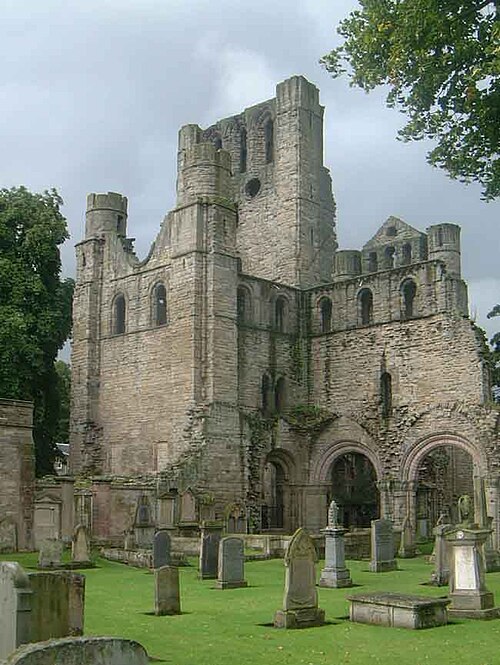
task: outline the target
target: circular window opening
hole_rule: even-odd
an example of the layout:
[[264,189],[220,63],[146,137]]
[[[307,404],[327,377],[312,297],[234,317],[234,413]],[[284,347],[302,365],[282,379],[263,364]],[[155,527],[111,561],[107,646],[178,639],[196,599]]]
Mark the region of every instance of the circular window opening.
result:
[[257,178],[252,178],[246,185],[245,190],[247,195],[251,197],[255,197],[258,193],[259,192],[261,187],[261,183],[259,179]]
[[386,235],[390,237],[393,237],[397,235],[397,231],[396,227],[392,226],[391,226],[387,228]]

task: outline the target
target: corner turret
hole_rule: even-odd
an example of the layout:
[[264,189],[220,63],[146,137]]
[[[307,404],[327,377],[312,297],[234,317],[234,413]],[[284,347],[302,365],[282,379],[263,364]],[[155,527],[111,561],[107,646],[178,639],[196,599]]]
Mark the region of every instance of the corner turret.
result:
[[430,260],[438,259],[443,261],[446,265],[448,275],[457,278],[461,278],[460,226],[449,223],[443,223],[431,226],[427,229],[428,239],[428,256]]
[[115,233],[119,236],[125,237],[127,230],[127,198],[118,193],[110,192],[103,194],[92,193],[87,196],[86,223],[85,235],[86,239],[99,236],[108,233]]

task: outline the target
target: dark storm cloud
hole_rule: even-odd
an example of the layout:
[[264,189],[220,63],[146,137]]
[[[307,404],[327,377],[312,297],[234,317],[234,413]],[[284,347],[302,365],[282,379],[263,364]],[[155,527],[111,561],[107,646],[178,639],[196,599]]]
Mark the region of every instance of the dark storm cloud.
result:
[[385,108],[381,92],[368,95],[349,88],[345,81],[332,81],[316,61],[335,44],[334,25],[357,4],[352,0],[256,1],[252,3],[224,0],[101,0],[71,1],[19,0],[3,3],[2,20],[0,105],[2,109],[0,181],[4,187],[23,183],[36,191],[56,185],[63,197],[73,239],[62,250],[67,273],[74,270],[73,244],[82,237],[85,196],[88,191],[120,191],[130,198],[130,235],[135,236],[139,255],[144,255],[157,232],[163,216],[174,201],[177,132],[180,125],[193,121],[203,126],[273,95],[275,83],[294,74],[303,74],[320,87],[322,103],[326,106],[325,158],[332,172],[337,203],[339,240],[344,247],[358,247],[372,235],[387,216],[394,213],[419,228],[444,220],[462,224],[464,276],[469,280],[472,306],[482,324],[487,309],[500,299],[497,234],[499,205],[481,203],[479,187],[452,182],[424,162],[428,145],[396,143],[395,134],[404,117]]

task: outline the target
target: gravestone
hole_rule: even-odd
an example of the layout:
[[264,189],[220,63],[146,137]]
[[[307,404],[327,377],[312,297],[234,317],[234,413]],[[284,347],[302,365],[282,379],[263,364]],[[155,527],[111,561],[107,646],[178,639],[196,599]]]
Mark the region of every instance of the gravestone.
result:
[[56,664],[73,665],[149,665],[149,659],[144,647],[135,641],[113,637],[74,637],[68,638],[56,639],[41,643],[23,646],[17,649],[8,659],[8,665],[52,665]]
[[217,575],[219,545],[222,534],[222,525],[218,522],[210,522],[206,521],[202,523],[200,540],[201,538],[199,561],[199,577],[202,579],[215,579]]
[[64,546],[61,540],[47,539],[41,542],[40,545],[38,561],[38,567],[41,569],[57,568],[61,566],[62,562],[62,555]]
[[72,541],[72,561],[75,563],[89,564],[91,559],[87,527],[83,526],[85,525],[79,524],[75,529]]
[[83,634],[84,620],[85,575],[67,571],[34,572],[28,575],[33,594],[32,605],[32,640],[39,641],[59,637],[74,636]]
[[389,519],[378,519],[371,522],[371,559],[369,568],[371,572],[385,572],[397,569],[397,563],[394,557],[394,539],[392,523]]
[[402,526],[400,544],[398,551],[398,556],[401,558],[412,558],[416,556],[416,550],[413,533],[413,528],[409,516],[406,516],[403,521]]
[[168,615],[175,615],[181,613],[180,604],[179,571],[177,567],[167,565],[154,570],[155,582],[155,615],[159,616]]
[[229,536],[222,538],[219,545],[218,562],[218,575],[216,583],[216,588],[221,589],[231,589],[235,588],[246,587],[247,583],[244,577],[244,563],[245,559],[244,548],[244,542],[241,538]]
[[160,530],[155,533],[153,540],[153,567],[155,569],[170,565],[171,557],[171,539],[169,533],[165,530]]
[[135,531],[132,529],[130,529],[124,533],[124,549],[128,551],[131,551],[136,549],[136,544]]
[[317,554],[313,541],[304,529],[299,528],[294,534],[290,542],[284,558],[285,570],[285,584],[283,608],[275,613],[274,622],[274,627],[290,629],[323,625],[325,616],[324,610],[318,607],[315,566],[317,559]]
[[328,513],[328,526],[320,532],[325,535],[325,566],[322,570],[318,586],[334,588],[344,588],[352,586],[352,582],[349,571],[345,565],[344,535],[346,531],[338,522],[338,507],[335,501],[331,501]]
[[0,521],[0,552],[13,552],[17,551],[17,524],[9,518],[6,518]]
[[450,576],[449,553],[449,546],[445,537],[446,533],[453,529],[452,525],[440,523],[436,526],[433,531],[435,537],[434,552],[434,563],[435,567],[431,577],[431,583],[437,586],[444,586],[448,584]]
[[179,521],[182,523],[192,523],[197,521],[196,499],[192,491],[189,488],[180,494],[180,510]]
[[149,499],[146,495],[142,495],[138,501],[134,524],[134,530],[137,547],[143,549],[151,549],[154,533],[154,526]]
[[28,577],[20,565],[15,562],[0,562],[0,659],[5,658],[21,644],[28,642],[32,639],[31,632],[31,605],[32,595]]

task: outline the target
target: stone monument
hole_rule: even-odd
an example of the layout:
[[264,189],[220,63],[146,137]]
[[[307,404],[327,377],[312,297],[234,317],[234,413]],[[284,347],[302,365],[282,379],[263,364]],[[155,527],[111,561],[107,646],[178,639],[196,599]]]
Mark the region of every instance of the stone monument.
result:
[[468,494],[460,497],[458,505],[460,524],[446,533],[445,537],[450,547],[450,591],[451,605],[449,609],[450,616],[469,618],[488,619],[500,616],[500,608],[495,607],[493,593],[486,589],[483,547],[490,533],[489,529],[481,528],[473,522],[473,513],[472,502]]
[[72,562],[75,563],[89,564],[91,560],[88,533],[87,528],[80,523],[75,529],[72,541]]
[[42,569],[52,569],[61,567],[62,563],[62,555],[64,546],[62,541],[54,539],[45,539],[40,544],[38,562],[38,567]]
[[155,568],[154,572],[155,586],[155,615],[159,616],[168,615],[175,615],[181,613],[180,602],[179,573],[179,568],[172,566],[166,565],[159,568]]
[[433,531],[435,537],[434,552],[434,569],[431,578],[431,584],[438,586],[443,586],[448,585],[450,576],[449,551],[449,545],[445,537],[446,533],[452,530],[453,526],[449,524],[439,523],[439,519],[437,524]]
[[246,587],[247,583],[244,577],[244,563],[245,559],[244,550],[244,542],[241,538],[230,536],[221,539],[219,544],[218,565],[218,574],[216,584],[216,588],[221,589],[231,589],[235,588]]
[[143,549],[151,549],[154,532],[154,526],[149,499],[146,495],[142,495],[139,499],[136,510],[134,525],[135,536],[137,547]]
[[294,534],[290,542],[284,558],[285,570],[285,583],[283,609],[276,611],[274,619],[274,626],[278,628],[299,628],[323,625],[325,616],[324,610],[318,608],[318,599],[316,585],[315,565],[317,560],[317,554],[313,541],[304,529],[299,528]]
[[345,565],[344,535],[346,531],[343,526],[338,523],[338,507],[335,501],[332,501],[329,506],[327,527],[320,532],[325,535],[325,566],[322,570],[318,586],[336,588],[352,587],[352,582],[349,571]]
[[371,559],[369,567],[371,572],[387,572],[397,569],[397,563],[394,557],[394,539],[392,523],[389,519],[378,519],[371,522]]
[[413,529],[409,516],[407,515],[404,519],[402,525],[400,544],[398,551],[398,556],[401,558],[412,558],[416,556],[415,549],[416,549],[414,540]]
[[31,641],[31,610],[32,594],[28,577],[20,565],[15,562],[0,562],[0,659],[5,658],[21,644]]
[[217,579],[218,556],[219,546],[222,534],[222,524],[218,522],[203,521],[201,528],[201,537],[199,563],[199,575],[200,579]]
[[171,559],[171,539],[169,533],[163,529],[156,532],[153,539],[153,568],[155,569],[170,565]]

